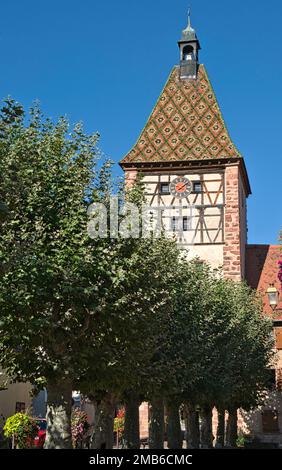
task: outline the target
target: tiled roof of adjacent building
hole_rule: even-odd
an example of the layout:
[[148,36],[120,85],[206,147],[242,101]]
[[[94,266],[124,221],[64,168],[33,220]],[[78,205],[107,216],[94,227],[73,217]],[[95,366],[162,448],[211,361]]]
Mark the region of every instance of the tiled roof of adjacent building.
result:
[[[263,300],[264,312],[272,315],[273,312],[269,304],[266,292],[269,286],[272,284],[280,291],[281,287],[278,278],[278,264],[281,254],[281,246],[261,245],[247,245],[246,250],[246,279],[248,284],[253,288],[258,290],[262,295]],[[282,299],[280,294],[280,301],[278,305],[274,319],[282,319]]]
[[236,157],[242,157],[234,145],[228,133],[213,90],[206,72],[204,65],[199,65],[197,80],[179,80],[179,66],[174,67],[162,92],[138,140],[132,149],[123,159],[120,163],[151,162],[161,162],[195,160],[200,160]]

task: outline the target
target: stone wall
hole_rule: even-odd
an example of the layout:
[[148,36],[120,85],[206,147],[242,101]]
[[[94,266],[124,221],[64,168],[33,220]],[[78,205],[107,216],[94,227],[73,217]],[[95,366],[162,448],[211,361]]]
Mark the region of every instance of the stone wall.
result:
[[241,238],[240,215],[239,186],[239,167],[236,163],[236,165],[226,167],[225,176],[225,200],[226,204],[225,213],[225,242],[223,256],[223,269],[226,277],[236,280],[241,280],[243,273],[241,255]]

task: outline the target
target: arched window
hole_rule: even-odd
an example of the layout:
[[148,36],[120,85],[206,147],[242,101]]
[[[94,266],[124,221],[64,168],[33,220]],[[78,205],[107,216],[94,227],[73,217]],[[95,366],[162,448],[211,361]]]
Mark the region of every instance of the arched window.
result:
[[183,60],[194,60],[194,50],[192,46],[188,45],[183,48]]

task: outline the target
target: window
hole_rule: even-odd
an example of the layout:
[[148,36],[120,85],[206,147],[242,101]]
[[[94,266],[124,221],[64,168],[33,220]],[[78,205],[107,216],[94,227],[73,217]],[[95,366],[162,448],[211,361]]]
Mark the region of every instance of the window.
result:
[[201,193],[202,191],[202,183],[199,181],[194,181],[193,184],[193,192],[196,193]]
[[23,402],[16,402],[15,412],[18,413],[24,413],[25,411],[25,403]]
[[160,193],[163,194],[170,194],[170,192],[169,183],[161,183],[160,188]]
[[262,431],[265,433],[274,433],[279,432],[278,413],[276,410],[264,410],[262,414]]
[[187,231],[191,229],[191,218],[185,217],[183,217],[183,231]]
[[171,221],[171,227],[173,232],[178,231],[178,222],[179,222],[178,218],[174,217],[173,217]]
[[[191,229],[191,218],[186,216],[182,217],[172,217],[171,225],[172,229],[173,232],[180,231],[180,230],[185,231],[187,231]],[[181,226],[181,224],[182,225],[182,229]]]

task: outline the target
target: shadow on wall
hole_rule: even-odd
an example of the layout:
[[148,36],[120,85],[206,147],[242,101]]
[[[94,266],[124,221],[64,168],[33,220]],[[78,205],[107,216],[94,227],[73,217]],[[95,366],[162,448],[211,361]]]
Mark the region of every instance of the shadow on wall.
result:
[[246,254],[246,278],[249,285],[254,289],[258,289],[259,284],[261,276],[269,251],[270,245],[247,245]]
[[272,391],[267,397],[264,405],[250,411],[240,410],[240,413],[243,419],[244,423],[242,430],[244,433],[249,435],[250,439],[255,439],[263,443],[272,444],[270,443],[282,445],[282,394],[276,391]]

